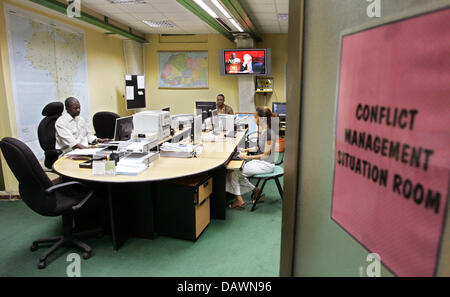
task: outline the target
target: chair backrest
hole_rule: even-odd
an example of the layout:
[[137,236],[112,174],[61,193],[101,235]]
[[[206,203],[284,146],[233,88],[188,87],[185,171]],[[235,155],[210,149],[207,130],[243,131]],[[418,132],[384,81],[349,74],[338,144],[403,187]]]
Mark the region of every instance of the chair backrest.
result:
[[284,162],[284,152],[276,152],[276,156],[277,156],[275,160],[275,165],[279,166],[280,165]]
[[249,148],[257,146],[258,138],[258,131],[252,131],[254,132],[247,133],[245,143],[245,148]]
[[19,182],[19,190],[22,200],[32,209],[42,215],[51,216],[56,207],[56,200],[53,198],[46,195],[45,190],[53,185],[48,177],[43,170],[39,162],[32,151],[22,142],[20,140],[8,137],[4,137],[0,142],[0,147],[3,153],[5,159],[11,170]]
[[44,116],[38,127],[38,139],[41,147],[44,151],[53,150],[55,149],[56,139],[56,135],[55,124],[56,120],[60,117],[64,109],[64,106],[62,102],[52,102],[47,104],[42,111],[42,115]]
[[97,137],[100,138],[107,138],[111,139],[114,138],[114,133],[116,121],[116,119],[120,117],[118,114],[111,112],[97,112],[93,117],[93,126]]

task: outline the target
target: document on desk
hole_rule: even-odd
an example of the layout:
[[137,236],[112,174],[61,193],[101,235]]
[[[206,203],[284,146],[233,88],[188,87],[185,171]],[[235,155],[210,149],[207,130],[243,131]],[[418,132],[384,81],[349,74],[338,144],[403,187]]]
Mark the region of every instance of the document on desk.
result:
[[160,151],[161,157],[169,157],[188,158],[197,156],[197,153],[201,153],[201,150],[199,149],[200,145],[184,145],[176,143],[166,143],[168,142],[161,144]]
[[67,156],[70,158],[74,158],[82,156],[92,156],[98,153],[99,151],[103,149],[104,148],[89,148],[87,149],[76,149],[72,151],[65,154]]

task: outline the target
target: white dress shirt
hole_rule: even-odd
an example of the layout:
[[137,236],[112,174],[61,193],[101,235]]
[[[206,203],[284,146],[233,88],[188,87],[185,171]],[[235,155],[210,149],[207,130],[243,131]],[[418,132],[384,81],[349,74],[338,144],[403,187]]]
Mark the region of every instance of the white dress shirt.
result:
[[58,119],[55,124],[56,134],[56,149],[61,149],[65,153],[72,150],[75,145],[80,144],[86,146],[90,143],[94,142],[98,138],[92,134],[89,123],[83,118],[80,115],[74,118],[65,111]]

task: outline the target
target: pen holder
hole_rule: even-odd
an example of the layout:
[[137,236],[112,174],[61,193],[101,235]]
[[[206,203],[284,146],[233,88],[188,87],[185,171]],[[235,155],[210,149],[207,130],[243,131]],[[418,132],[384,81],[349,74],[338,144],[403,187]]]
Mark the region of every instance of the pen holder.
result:
[[119,154],[115,153],[111,153],[109,159],[115,161],[115,164],[116,166],[118,162],[120,158],[119,159]]

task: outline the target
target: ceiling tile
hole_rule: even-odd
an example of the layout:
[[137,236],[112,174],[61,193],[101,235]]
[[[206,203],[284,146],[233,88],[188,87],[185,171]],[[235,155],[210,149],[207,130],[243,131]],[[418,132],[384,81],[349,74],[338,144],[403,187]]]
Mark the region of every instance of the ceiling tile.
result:
[[[172,33],[177,32],[189,34],[195,34],[218,33],[195,15],[175,0],[145,0],[146,4],[112,4],[106,0],[82,0],[82,5],[101,14],[109,17],[127,26],[132,27],[145,33]],[[278,21],[278,13],[288,13],[289,5],[289,0],[240,0],[239,2],[248,14],[260,33],[287,33],[287,21]],[[176,24],[176,29],[154,29],[142,23],[143,20],[152,20],[156,21],[169,20]],[[217,10],[215,6],[210,3],[209,4],[213,10]]]

